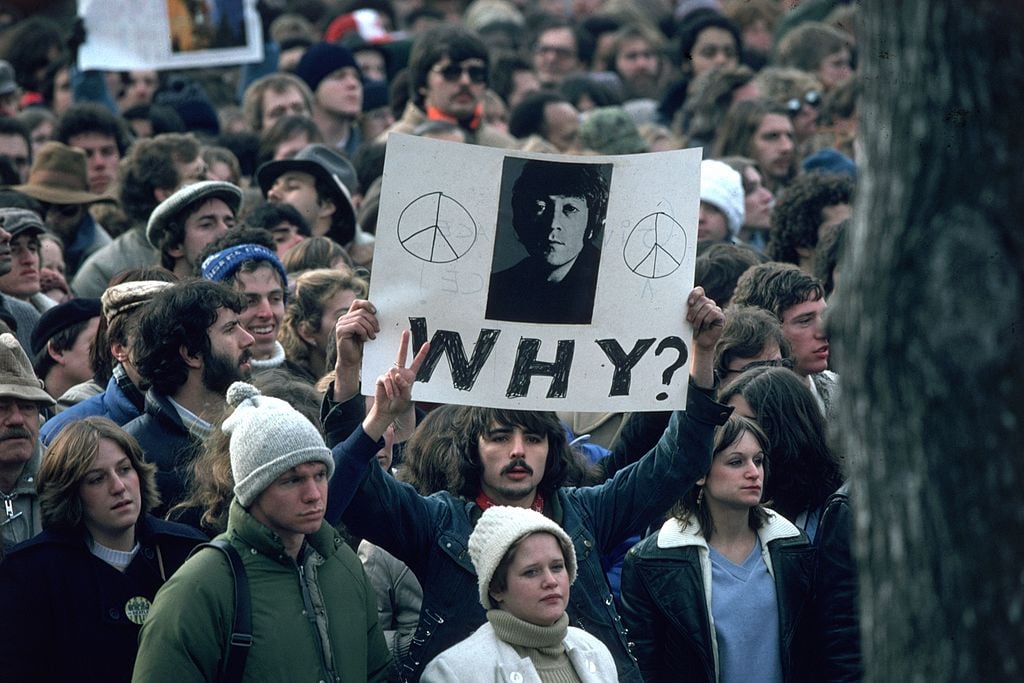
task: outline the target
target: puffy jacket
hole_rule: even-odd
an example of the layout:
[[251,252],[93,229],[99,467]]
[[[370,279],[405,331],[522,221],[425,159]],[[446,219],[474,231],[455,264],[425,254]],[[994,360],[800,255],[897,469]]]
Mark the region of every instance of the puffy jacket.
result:
[[136,530],[140,549],[123,573],[92,554],[85,541],[84,531],[45,531],[14,549],[0,566],[0,601],[5,615],[0,621],[0,659],[4,681],[125,681],[130,678],[136,652],[140,617],[132,608],[142,599],[151,601],[164,581],[184,562],[192,548],[206,539],[201,534],[185,526],[159,520],[148,515],[141,518]]
[[124,425],[125,430],[138,440],[147,461],[157,466],[156,481],[161,497],[161,507],[153,512],[160,515],[184,498],[189,465],[197,455],[201,442],[188,431],[175,408],[166,397],[150,389],[145,397],[145,413]]
[[[621,611],[634,645],[634,651],[645,681],[677,681],[682,679],[712,683],[718,680],[717,644],[711,612],[711,567],[708,547],[695,521],[682,528],[677,520],[673,518],[627,553],[622,578]],[[777,514],[770,513],[770,521],[758,530],[765,562],[775,582],[779,610],[780,642],[784,680],[788,683],[813,680],[807,669],[812,654],[809,640],[810,602],[815,559],[813,547],[797,527]]]
[[[427,662],[444,650],[467,637],[486,620],[478,599],[477,578],[467,550],[468,539],[481,512],[474,502],[443,492],[422,498],[413,488],[383,473],[380,467],[367,467],[380,446],[359,428],[334,450],[337,467],[329,499],[334,496],[334,487],[346,485],[337,472],[364,472],[361,485],[342,517],[349,531],[380,546],[410,566],[424,588],[419,626],[399,670],[405,679],[416,680]],[[606,644],[615,659],[621,681],[637,681],[641,678],[627,646],[627,639],[601,564],[601,555],[657,518],[710,467],[712,437],[715,426],[725,421],[732,409],[712,401],[707,392],[690,385],[686,412],[675,413],[657,448],[598,487],[560,488],[546,502],[544,513],[560,524],[574,542],[579,567],[567,610],[571,625],[583,629]]]
[[116,377],[111,377],[104,392],[67,408],[45,422],[40,429],[40,438],[47,448],[60,431],[71,422],[93,416],[107,417],[121,427],[140,415],[141,411],[128,397],[117,383]]
[[[253,642],[247,657],[243,680],[252,682],[279,681],[378,681],[386,679],[390,659],[377,618],[375,597],[358,559],[336,531],[324,522],[318,532],[308,535],[304,557],[300,565],[287,554],[279,537],[262,525],[234,500],[229,511],[228,532],[218,537],[228,539],[241,555],[250,586]],[[234,615],[233,578],[226,560],[220,551],[206,549],[191,557],[159,592],[141,632],[133,680],[148,683],[184,683],[217,680],[227,648]]]

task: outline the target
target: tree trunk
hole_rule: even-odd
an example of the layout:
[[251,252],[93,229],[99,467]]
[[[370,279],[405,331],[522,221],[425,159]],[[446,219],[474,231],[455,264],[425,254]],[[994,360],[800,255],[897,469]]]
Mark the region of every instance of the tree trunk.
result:
[[1024,681],[1024,264],[1024,3],[1019,0],[940,1],[928,0],[863,0],[859,71],[866,87],[860,108],[860,134],[865,144],[854,228],[831,321],[843,388],[840,429],[843,447],[851,463],[867,680],[877,681]]

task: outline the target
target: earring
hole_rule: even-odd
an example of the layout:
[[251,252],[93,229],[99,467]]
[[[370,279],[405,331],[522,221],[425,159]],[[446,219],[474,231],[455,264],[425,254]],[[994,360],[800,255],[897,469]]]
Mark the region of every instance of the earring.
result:
[[702,505],[704,496],[704,490],[702,486],[699,491],[696,503],[699,508]]

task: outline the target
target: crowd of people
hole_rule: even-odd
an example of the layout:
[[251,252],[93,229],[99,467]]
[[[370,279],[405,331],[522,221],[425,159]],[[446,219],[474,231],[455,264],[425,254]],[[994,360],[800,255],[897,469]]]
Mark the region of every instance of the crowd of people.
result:
[[[840,0],[259,0],[263,62],[182,70],[81,71],[75,58],[90,26],[0,2],[0,601],[0,654],[5,680],[162,681],[857,681],[863,673],[845,458],[831,432],[841,395],[825,325],[828,300],[842,290],[840,263],[858,176],[856,3]],[[381,333],[369,280],[395,276],[372,267],[387,138],[393,132],[553,156],[526,161],[511,193],[509,237],[527,256],[495,255],[484,316],[493,320],[579,326],[591,324],[611,164],[587,158],[702,148],[695,287],[680,294],[680,319],[693,328],[686,405],[660,413],[548,412],[415,403],[412,385],[430,350],[405,332],[390,368],[368,368],[376,385],[362,387],[363,346]],[[228,14],[221,0],[169,1],[176,50],[197,49],[225,33],[206,24]]]

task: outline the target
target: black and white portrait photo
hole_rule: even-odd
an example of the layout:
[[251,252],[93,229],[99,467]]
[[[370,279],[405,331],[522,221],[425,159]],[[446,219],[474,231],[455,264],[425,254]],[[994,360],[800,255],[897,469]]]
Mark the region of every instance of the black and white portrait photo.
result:
[[501,204],[497,227],[485,318],[491,320],[552,324],[587,325],[592,321],[604,226],[613,164],[587,164],[506,158],[503,165]]

